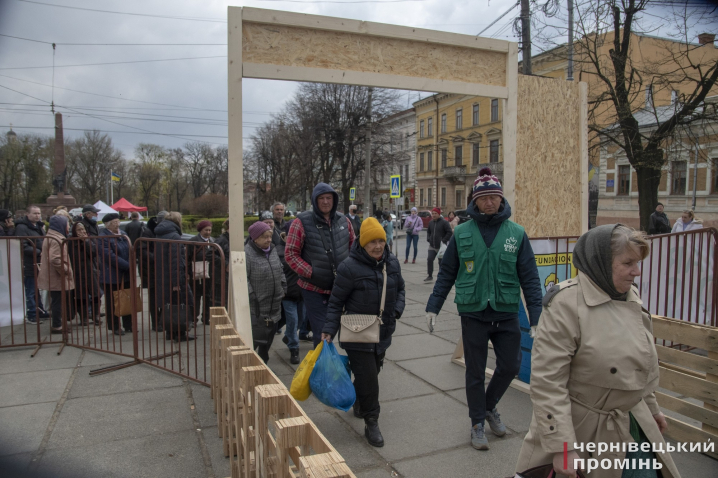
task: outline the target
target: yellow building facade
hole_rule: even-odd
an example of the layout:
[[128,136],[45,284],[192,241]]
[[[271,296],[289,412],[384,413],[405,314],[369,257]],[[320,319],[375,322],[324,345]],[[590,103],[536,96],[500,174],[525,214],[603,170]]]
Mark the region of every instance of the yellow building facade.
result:
[[503,177],[502,138],[501,123],[502,107],[500,99],[453,94],[436,94],[414,103],[416,115],[416,146],[415,169],[416,186],[414,197],[417,208],[426,210],[439,206],[444,213],[466,208],[468,195],[480,168],[488,165],[499,178]]

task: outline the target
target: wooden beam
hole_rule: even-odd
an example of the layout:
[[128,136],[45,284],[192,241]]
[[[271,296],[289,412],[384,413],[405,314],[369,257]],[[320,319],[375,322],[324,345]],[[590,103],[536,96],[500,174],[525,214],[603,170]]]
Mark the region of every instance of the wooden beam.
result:
[[653,316],[653,334],[655,338],[674,341],[673,342],[700,348],[709,351],[718,352],[718,328],[711,327],[678,320],[659,316]]
[[503,101],[502,124],[502,141],[504,170],[503,177],[503,185],[504,196],[512,207],[515,207],[516,191],[517,147],[517,133],[518,91],[518,45],[514,42],[510,42],[506,61],[507,85],[508,92]]
[[656,348],[659,360],[671,363],[697,371],[714,374],[718,374],[718,360],[714,360],[706,357],[689,352],[682,351],[656,344]]
[[580,204],[581,210],[581,225],[580,234],[588,233],[589,221],[589,178],[588,131],[588,108],[587,104],[588,92],[588,85],[584,82],[579,82],[580,122],[578,126],[581,168],[581,200]]
[[228,149],[228,181],[231,251],[244,251],[244,226],[243,219],[244,215],[243,194],[243,149],[242,124],[242,8],[228,7]]
[[[715,443],[718,439],[718,435],[712,434],[693,426],[670,417],[665,417],[669,427],[666,433],[667,436],[678,442],[697,443],[695,442],[708,443]],[[705,454],[715,459],[718,459],[718,453],[714,452]]]
[[658,404],[662,407],[703,423],[711,426],[718,427],[718,412],[713,411],[682,399],[659,392],[655,392]]
[[250,311],[246,267],[246,253],[243,251],[232,251],[229,265],[230,269],[230,293],[228,299],[229,303],[230,315],[233,324],[241,338],[244,344],[252,344],[253,340]]
[[667,369],[664,367],[659,367],[660,375],[660,386],[662,387],[705,402],[715,406],[718,405],[718,384],[710,382],[676,371]]

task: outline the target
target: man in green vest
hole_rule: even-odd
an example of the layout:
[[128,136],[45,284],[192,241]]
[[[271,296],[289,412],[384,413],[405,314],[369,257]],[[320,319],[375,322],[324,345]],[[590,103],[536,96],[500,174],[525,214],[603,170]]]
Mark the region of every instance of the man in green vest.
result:
[[[466,367],[466,391],[471,421],[471,445],[478,450],[489,450],[489,444],[484,432],[484,421],[487,421],[493,433],[501,437],[507,432],[496,406],[518,372],[521,361],[521,336],[518,314],[522,289],[532,329],[537,325],[542,309],[542,293],[534,254],[523,227],[509,220],[511,209],[504,197],[501,184],[488,168],[483,168],[474,183],[471,206],[466,210],[472,220],[455,227],[454,234],[447,247],[434,288],[426,307],[429,330],[433,332],[436,319],[452,286],[456,286],[455,301],[461,318],[464,355]],[[487,388],[484,385],[489,339],[493,345],[496,358],[496,368]]]

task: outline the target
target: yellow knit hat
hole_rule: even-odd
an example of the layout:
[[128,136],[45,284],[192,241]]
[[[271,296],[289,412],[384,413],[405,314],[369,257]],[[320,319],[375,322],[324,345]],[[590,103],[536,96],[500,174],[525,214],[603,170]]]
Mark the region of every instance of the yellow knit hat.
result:
[[370,242],[377,239],[381,239],[386,241],[386,233],[375,217],[369,217],[362,222],[360,230],[360,245],[363,247]]

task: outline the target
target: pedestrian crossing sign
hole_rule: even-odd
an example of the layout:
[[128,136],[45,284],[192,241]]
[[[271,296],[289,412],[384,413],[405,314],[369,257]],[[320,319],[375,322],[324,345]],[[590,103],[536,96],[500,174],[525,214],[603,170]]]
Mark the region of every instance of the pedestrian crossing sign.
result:
[[401,175],[392,175],[391,179],[390,198],[401,198]]
[[353,201],[356,199],[356,188],[352,187],[351,189],[350,187],[350,200]]

